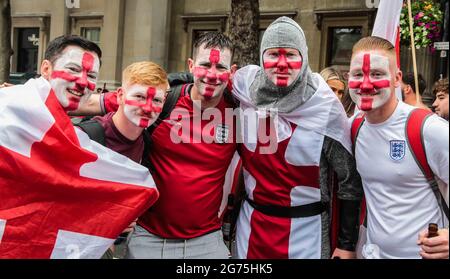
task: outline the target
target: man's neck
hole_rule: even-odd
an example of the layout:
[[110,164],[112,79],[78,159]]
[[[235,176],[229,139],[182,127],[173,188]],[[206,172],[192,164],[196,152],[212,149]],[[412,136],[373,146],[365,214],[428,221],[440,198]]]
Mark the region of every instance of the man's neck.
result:
[[395,99],[389,101],[381,107],[366,113],[366,118],[369,123],[374,124],[378,124],[383,122],[390,118],[394,112],[397,107],[399,103],[398,99],[395,96]]
[[405,98],[404,102],[409,105],[419,108],[425,109],[431,111],[431,109],[426,106],[423,102],[421,96],[419,96],[419,100],[418,101],[416,95],[414,95],[407,98]]
[[122,135],[128,139],[133,141],[137,139],[142,133],[144,129],[144,128],[139,127],[129,121],[128,119],[123,113],[119,107],[119,110],[114,114],[112,119],[114,124],[118,130]]
[[201,95],[200,94],[197,87],[194,85],[191,90],[191,97],[192,101],[201,101],[201,110],[204,110],[208,108],[213,108],[217,106],[220,102],[222,98],[223,94],[224,93],[217,95],[219,96],[207,99],[206,99]]

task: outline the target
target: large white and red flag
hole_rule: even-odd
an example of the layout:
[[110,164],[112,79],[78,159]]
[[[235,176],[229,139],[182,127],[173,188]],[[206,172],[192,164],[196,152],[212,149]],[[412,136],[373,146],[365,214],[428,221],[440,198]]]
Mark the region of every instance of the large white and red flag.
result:
[[[391,42],[395,46],[397,55],[397,65],[400,69],[400,18],[401,12],[403,5],[403,0],[380,0],[376,18],[373,29],[372,36],[375,36],[383,38]],[[396,94],[399,99],[402,100],[401,88],[396,88]]]
[[25,85],[11,87],[0,90],[0,258],[100,258],[118,235],[135,219],[156,201],[159,194],[147,169],[137,164],[125,157],[91,141],[85,133],[73,127],[69,118],[59,103],[48,82],[41,78],[29,80]]

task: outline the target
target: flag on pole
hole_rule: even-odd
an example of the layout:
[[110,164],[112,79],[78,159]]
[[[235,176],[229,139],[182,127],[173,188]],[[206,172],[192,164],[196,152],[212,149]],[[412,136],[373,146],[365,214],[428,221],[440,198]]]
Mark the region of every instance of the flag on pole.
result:
[[0,89],[0,258],[42,259],[47,258],[100,258],[121,232],[149,207],[155,202],[159,194],[147,169],[120,155],[90,140],[84,132],[74,128],[47,81],[42,78],[30,80],[24,85]]
[[[400,17],[403,4],[403,0],[380,0],[378,10],[373,29],[372,36],[375,36],[383,38],[391,42],[395,46],[397,55],[397,65],[400,69]],[[399,99],[402,100],[401,88],[396,88],[396,94]]]

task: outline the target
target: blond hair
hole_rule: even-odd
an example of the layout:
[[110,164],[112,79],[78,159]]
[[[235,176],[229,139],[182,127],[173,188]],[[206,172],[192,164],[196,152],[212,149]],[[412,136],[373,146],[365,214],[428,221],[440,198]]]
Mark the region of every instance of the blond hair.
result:
[[380,50],[385,51],[389,54],[394,56],[395,58],[396,54],[396,53],[394,45],[387,40],[380,37],[372,36],[368,36],[370,37],[365,37],[361,39],[353,46],[353,51],[352,49],[353,54],[360,51],[365,51]]
[[332,80],[338,80],[344,83],[344,79],[340,71],[337,69],[333,67],[327,67],[320,72],[320,74],[323,78],[325,81]]
[[123,71],[122,85],[125,86],[136,84],[148,86],[156,86],[165,85],[169,87],[168,77],[166,71],[160,66],[155,63],[148,61],[141,62],[137,62],[130,65]]

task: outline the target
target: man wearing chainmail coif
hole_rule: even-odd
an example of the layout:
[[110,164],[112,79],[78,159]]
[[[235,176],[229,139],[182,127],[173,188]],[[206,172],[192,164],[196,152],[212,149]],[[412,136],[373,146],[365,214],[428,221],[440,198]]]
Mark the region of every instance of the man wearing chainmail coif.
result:
[[[338,99],[318,73],[311,73],[308,63],[308,54],[304,33],[296,22],[286,17],[281,17],[270,25],[262,38],[260,58],[262,67],[252,65],[242,68],[236,73],[233,83],[233,92],[240,102],[243,143],[240,152],[243,161],[246,199],[242,206],[237,224],[237,257],[253,259],[277,259],[281,258],[304,259],[339,257],[340,258],[354,258],[359,224],[359,205],[363,194],[360,176],[357,173],[354,159],[351,154],[351,145],[346,114]],[[337,198],[340,204],[337,248],[331,252],[330,243],[330,213],[332,169],[338,182]]]

